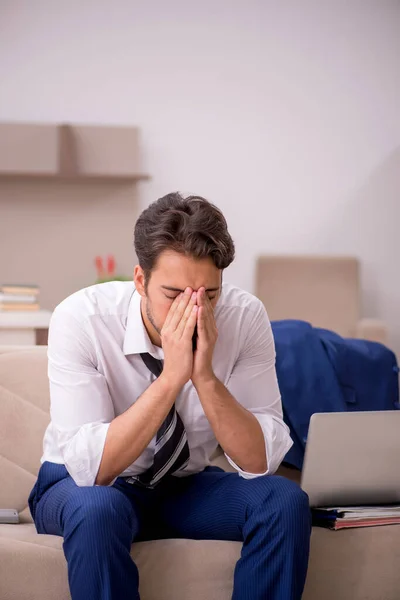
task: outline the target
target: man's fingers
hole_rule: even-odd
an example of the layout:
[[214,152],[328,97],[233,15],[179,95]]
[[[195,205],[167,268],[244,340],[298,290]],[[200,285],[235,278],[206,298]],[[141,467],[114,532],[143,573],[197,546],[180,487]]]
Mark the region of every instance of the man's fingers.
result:
[[205,303],[205,288],[203,287],[198,290],[198,302],[199,306],[203,306]]
[[193,305],[189,316],[186,322],[186,325],[183,331],[183,333],[182,337],[186,337],[190,340],[193,336],[194,332],[197,321],[197,315],[199,310],[200,310],[198,306],[197,305]]
[[197,323],[199,334],[204,335],[206,332],[206,327],[204,315],[204,306],[200,306],[198,310],[197,321]]
[[176,330],[180,322],[190,300],[192,291],[191,288],[186,288],[185,292],[184,292],[178,305],[174,313],[169,324],[169,328],[172,332]]
[[182,293],[180,293],[174,300],[167,315],[166,319],[164,323],[163,328],[165,328],[169,325],[172,318],[172,317],[177,309],[178,306],[182,297]]
[[211,302],[206,292],[204,287],[200,289],[198,293],[199,305],[199,306],[203,306],[206,308],[207,312],[213,313]]
[[193,292],[192,294],[189,302],[176,329],[177,334],[181,337],[183,334],[188,321],[191,315],[193,307],[196,305],[197,296],[196,292]]
[[199,304],[202,308],[204,313],[204,317],[205,323],[210,323],[211,325],[211,317],[213,316],[213,312],[212,308],[211,303],[205,291],[205,288],[201,288],[200,293]]
[[214,312],[212,305],[208,297],[206,295],[204,290],[202,296],[199,300],[198,323],[199,336],[207,338],[213,337],[213,334],[217,332],[217,330]]

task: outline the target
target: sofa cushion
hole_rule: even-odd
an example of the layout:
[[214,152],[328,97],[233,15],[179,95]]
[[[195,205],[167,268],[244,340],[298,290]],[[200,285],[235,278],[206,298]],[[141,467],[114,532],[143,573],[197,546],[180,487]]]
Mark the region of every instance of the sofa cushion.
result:
[[24,347],[0,352],[0,473],[2,485],[0,485],[0,507],[15,508],[19,511],[26,509],[29,493],[34,484],[40,464],[44,432],[50,419],[49,412],[49,390],[47,374],[47,347]]
[[[388,526],[335,532],[318,528],[313,528],[309,572],[303,600],[399,600],[400,574],[398,567],[400,559],[400,526]],[[231,598],[234,566],[240,555],[241,543],[234,542],[183,540],[176,539],[132,544],[131,555],[140,570],[141,600],[227,600]],[[11,600],[70,600],[67,578],[67,567],[62,548],[63,538],[50,535],[38,535],[32,523],[16,525],[0,525],[1,598]]]
[[[241,544],[237,542],[185,540],[175,539],[144,542],[132,544],[131,555],[140,570],[140,590],[142,600],[208,600],[229,600],[232,594],[234,566],[240,555]],[[63,541],[61,537],[49,535],[37,535],[34,524],[0,525],[0,562],[2,575],[0,585],[5,595],[0,597],[12,600],[70,600],[67,575],[67,565],[62,548]]]

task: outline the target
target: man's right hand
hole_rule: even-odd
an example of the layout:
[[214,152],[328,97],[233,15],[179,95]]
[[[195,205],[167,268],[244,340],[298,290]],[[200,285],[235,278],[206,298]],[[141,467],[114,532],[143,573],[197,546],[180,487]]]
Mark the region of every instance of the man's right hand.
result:
[[164,352],[164,365],[162,374],[163,378],[175,385],[180,389],[190,380],[193,367],[193,362],[192,339],[197,320],[197,293],[193,292],[191,288],[186,288],[185,292],[177,297],[172,304],[161,332],[161,339]]

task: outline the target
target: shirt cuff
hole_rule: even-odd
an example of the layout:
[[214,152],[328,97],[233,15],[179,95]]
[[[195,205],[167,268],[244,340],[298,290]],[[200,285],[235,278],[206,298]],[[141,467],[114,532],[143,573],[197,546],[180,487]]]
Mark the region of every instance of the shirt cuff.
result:
[[67,440],[70,434],[59,432],[59,440],[60,446],[64,460],[65,467],[78,486],[94,486],[100,465],[106,438],[110,423],[92,423],[81,426],[77,432],[71,438]]
[[[257,473],[257,474],[244,471],[224,452],[226,458],[232,467],[234,467],[237,472],[238,472],[240,476],[246,479],[251,479],[270,474],[270,469],[268,469],[263,473]],[[268,457],[267,455],[267,460],[269,465]]]
[[[108,483],[106,487],[109,487],[113,485],[118,477],[114,478],[109,484]],[[105,487],[101,484],[94,484],[95,487]]]

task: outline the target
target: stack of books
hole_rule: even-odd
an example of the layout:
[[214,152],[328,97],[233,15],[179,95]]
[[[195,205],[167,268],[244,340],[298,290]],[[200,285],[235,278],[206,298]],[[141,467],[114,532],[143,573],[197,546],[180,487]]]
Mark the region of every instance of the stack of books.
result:
[[313,524],[335,530],[350,528],[377,526],[387,525],[400,524],[400,505],[383,505],[381,506],[357,506],[321,508],[313,509]]
[[4,284],[0,286],[0,311],[36,311],[40,309],[40,306],[38,301],[39,291],[39,286],[32,284]]

